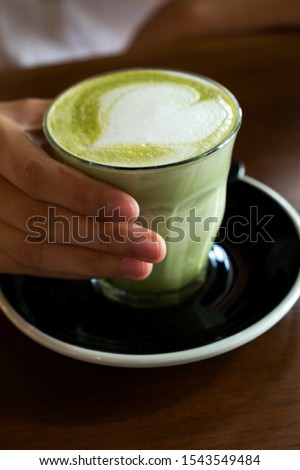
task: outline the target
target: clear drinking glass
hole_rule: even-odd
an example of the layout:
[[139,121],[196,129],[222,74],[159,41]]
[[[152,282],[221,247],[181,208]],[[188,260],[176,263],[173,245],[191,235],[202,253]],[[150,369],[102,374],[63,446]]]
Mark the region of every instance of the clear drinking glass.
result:
[[44,126],[45,132],[57,158],[67,164],[72,166],[97,179],[111,184],[127,192],[137,200],[140,207],[140,223],[156,231],[165,238],[167,246],[167,256],[161,263],[154,265],[152,273],[147,279],[139,281],[111,279],[92,279],[94,286],[110,299],[139,307],[158,307],[178,303],[198,289],[205,283],[210,250],[223,218],[226,202],[226,189],[234,142],[241,123],[241,110],[235,97],[223,86],[206,77],[200,77],[205,81],[222,90],[230,100],[236,117],[232,129],[226,137],[213,148],[192,158],[160,166],[146,167],[122,167],[96,163],[83,159],[64,150],[53,138],[48,128],[46,113]]

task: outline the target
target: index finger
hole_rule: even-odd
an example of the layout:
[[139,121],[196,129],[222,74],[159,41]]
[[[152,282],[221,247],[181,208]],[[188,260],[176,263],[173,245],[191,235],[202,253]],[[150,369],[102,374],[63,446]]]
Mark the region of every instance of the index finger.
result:
[[87,215],[96,215],[99,209],[104,209],[104,213],[109,216],[114,215],[114,210],[118,207],[118,215],[128,218],[138,217],[139,209],[137,202],[128,194],[106,183],[98,181],[76,170],[53,159],[42,149],[33,143],[20,129],[7,119],[0,117],[0,173],[13,184],[34,199],[59,205],[80,214]]

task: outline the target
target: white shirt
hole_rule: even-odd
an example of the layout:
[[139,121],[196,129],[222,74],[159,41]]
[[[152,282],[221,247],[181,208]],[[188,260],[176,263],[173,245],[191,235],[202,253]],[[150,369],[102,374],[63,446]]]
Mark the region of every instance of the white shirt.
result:
[[125,51],[137,31],[142,25],[166,0],[0,0],[0,69],[11,67],[28,67],[79,59],[94,56],[114,55]]

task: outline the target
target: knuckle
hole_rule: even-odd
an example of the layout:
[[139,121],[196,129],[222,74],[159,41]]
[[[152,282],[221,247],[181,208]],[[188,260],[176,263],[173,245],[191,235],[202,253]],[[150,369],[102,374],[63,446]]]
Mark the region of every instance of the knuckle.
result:
[[78,211],[83,214],[88,214],[88,213],[91,209],[92,202],[93,202],[92,198],[91,189],[88,185],[78,183],[76,189],[76,198],[78,206]]
[[44,185],[44,181],[43,174],[40,163],[33,160],[28,160],[30,161],[25,161],[17,167],[18,177],[20,181],[25,192],[30,196],[35,198],[38,197]]
[[62,184],[63,182],[67,183],[65,187],[68,198],[72,198],[72,206],[77,212],[82,214],[87,215],[93,205],[95,199],[95,195],[91,186],[91,180],[85,175],[76,169],[69,166],[63,164],[59,164],[56,168],[57,174],[57,180]]

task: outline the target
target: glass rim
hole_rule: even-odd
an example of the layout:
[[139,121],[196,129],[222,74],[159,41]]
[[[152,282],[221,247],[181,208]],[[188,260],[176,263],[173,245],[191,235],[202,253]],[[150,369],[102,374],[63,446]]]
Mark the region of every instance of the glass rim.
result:
[[[56,96],[44,114],[43,123],[43,130],[50,145],[64,156],[79,162],[85,166],[104,169],[112,171],[126,171],[130,172],[139,171],[161,170],[166,168],[175,167],[188,164],[206,157],[222,148],[230,142],[236,135],[241,125],[242,119],[242,110],[237,99],[229,89],[214,79],[198,73],[176,69],[153,67],[133,67],[131,68],[119,69],[98,74],[82,80],[69,87]],[[54,138],[48,130],[47,121],[49,113],[56,102],[62,95],[70,89],[87,81],[95,79],[99,77],[116,73],[135,71],[133,70],[150,71],[162,71],[180,74],[181,75],[194,76],[210,83],[217,88],[221,89],[230,99],[234,105],[236,113],[236,119],[233,127],[229,133],[219,142],[214,146],[206,151],[192,157],[177,161],[163,164],[145,166],[132,166],[110,165],[85,159],[63,148]]]

